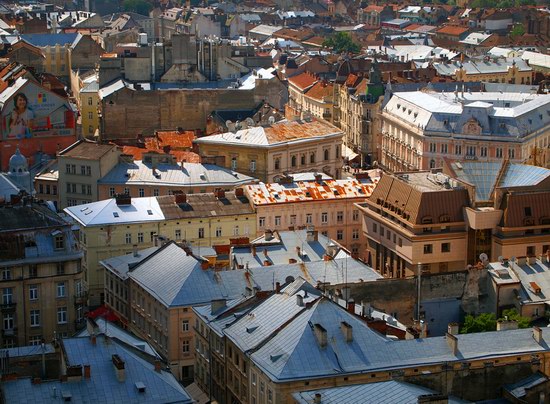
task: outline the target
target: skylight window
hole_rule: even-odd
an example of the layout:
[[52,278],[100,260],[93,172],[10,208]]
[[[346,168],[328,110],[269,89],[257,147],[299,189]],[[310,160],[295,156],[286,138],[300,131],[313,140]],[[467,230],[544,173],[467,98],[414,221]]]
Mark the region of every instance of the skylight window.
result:
[[119,216],[119,213],[117,212],[113,212],[113,216],[116,218],[120,217]]
[[148,209],[147,211],[148,215],[153,215],[153,214],[152,210]]

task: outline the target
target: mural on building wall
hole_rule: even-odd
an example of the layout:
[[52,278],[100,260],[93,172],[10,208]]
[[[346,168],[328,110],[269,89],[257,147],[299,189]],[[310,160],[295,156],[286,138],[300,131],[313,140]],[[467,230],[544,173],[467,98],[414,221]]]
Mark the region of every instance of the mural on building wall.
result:
[[53,93],[33,83],[29,83],[21,87],[11,96],[5,100],[1,115],[2,115],[2,133],[4,138],[20,139],[27,138],[31,138],[35,136],[70,135],[74,134],[75,122],[75,113],[72,109],[67,101]]

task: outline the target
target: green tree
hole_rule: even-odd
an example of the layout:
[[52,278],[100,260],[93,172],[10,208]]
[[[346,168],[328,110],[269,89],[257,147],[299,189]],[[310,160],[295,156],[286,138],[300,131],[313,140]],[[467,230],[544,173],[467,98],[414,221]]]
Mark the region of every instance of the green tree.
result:
[[530,326],[530,320],[528,317],[524,317],[520,316],[519,312],[515,308],[511,308],[513,309],[504,310],[502,314],[503,314],[503,317],[498,320],[505,320],[506,318],[509,320],[517,321],[518,325],[518,328],[529,328]]
[[334,34],[323,42],[323,46],[327,47],[332,48],[334,52],[339,53],[345,52],[358,53],[360,50],[360,46],[354,42],[350,34],[345,32],[339,32]]
[[472,333],[490,331],[496,330],[496,317],[494,313],[483,313],[477,316],[467,315],[464,323],[460,331],[461,334]]
[[125,11],[134,12],[143,15],[148,15],[152,8],[152,5],[146,0],[124,0],[123,5],[124,12]]
[[520,23],[515,25],[514,26],[510,32],[510,36],[514,38],[514,37],[523,36],[525,33],[525,26],[524,28],[523,24]]

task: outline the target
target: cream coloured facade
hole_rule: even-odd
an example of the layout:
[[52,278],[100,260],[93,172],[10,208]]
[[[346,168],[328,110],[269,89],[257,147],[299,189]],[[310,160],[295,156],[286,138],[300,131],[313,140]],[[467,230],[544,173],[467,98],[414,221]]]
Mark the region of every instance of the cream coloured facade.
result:
[[381,147],[381,164],[387,169],[394,172],[426,169],[442,167],[444,158],[485,161],[489,162],[508,159],[512,162],[522,162],[530,157],[535,147],[547,147],[550,143],[550,116],[545,109],[550,103],[550,95],[529,95],[518,93],[464,93],[459,90],[454,93],[436,93],[428,91],[396,93],[385,106],[381,115],[382,126]]

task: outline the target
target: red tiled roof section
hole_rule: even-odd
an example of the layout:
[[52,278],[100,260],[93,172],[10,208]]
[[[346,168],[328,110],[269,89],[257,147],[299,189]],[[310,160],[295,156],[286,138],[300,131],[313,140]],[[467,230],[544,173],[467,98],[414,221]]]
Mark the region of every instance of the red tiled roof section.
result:
[[300,74],[293,76],[288,79],[289,83],[290,83],[299,88],[302,90],[304,90],[310,87],[318,81],[317,77],[309,72],[305,72]]
[[384,10],[384,6],[372,5],[370,5],[363,9],[366,12],[379,12],[379,13],[383,11]]
[[307,90],[306,96],[316,100],[323,101],[325,97],[332,97],[334,88],[332,84],[325,81],[321,81],[316,83],[308,92]]
[[193,131],[186,131],[182,132],[174,131],[157,131],[155,136],[151,137],[145,139],[145,144],[147,149],[161,149],[166,146],[170,146],[171,150],[182,150],[191,149],[193,146],[193,140],[195,140],[195,135]]
[[326,136],[338,133],[341,133],[341,130],[327,122],[316,120],[309,122],[302,122],[300,123],[295,121],[281,122],[269,127],[265,128],[265,134],[270,144],[297,139],[314,137],[319,136]]
[[469,29],[465,27],[458,26],[452,25],[448,25],[443,27],[436,31],[438,34],[453,35],[458,36],[468,31]]

